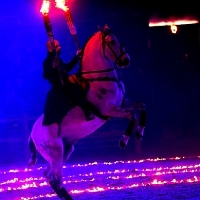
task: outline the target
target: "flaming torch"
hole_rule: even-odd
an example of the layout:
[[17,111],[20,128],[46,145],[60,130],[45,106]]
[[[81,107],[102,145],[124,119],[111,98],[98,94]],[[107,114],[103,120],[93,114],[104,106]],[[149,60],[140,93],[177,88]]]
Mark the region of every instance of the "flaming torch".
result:
[[76,32],[76,28],[73,22],[71,13],[69,9],[65,4],[65,0],[55,0],[56,4],[56,7],[61,9],[65,11],[65,16],[70,32],[72,35],[75,41],[76,45],[78,49],[81,49],[79,44]]
[[50,4],[48,0],[43,0],[42,6],[40,12],[43,14],[44,24],[49,40],[50,40],[53,51],[55,51],[56,53],[54,41],[54,37],[51,24],[50,19],[48,14],[49,12],[49,4]]

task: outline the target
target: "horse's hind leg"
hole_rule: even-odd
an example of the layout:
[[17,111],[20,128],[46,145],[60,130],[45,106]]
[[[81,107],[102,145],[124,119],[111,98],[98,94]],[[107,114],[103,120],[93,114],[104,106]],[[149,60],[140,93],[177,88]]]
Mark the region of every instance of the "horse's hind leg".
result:
[[57,187],[60,188],[62,187],[63,165],[63,143],[61,138],[54,138],[43,141],[36,145],[38,150],[45,159],[49,162],[50,166],[44,173],[46,177],[49,181],[54,181]]
[[[45,177],[49,180],[49,183],[60,199],[72,200],[72,198],[64,187],[62,187],[62,177],[58,175],[57,170],[55,164],[57,164],[57,160],[54,164],[54,162],[51,162],[49,166],[46,169],[44,173]],[[60,159],[64,161],[63,162],[61,166],[63,167],[63,163],[66,161],[67,161],[74,149],[74,145],[70,144],[67,144],[64,139],[62,140],[63,144],[63,159]],[[60,169],[62,173],[62,168],[60,168]]]

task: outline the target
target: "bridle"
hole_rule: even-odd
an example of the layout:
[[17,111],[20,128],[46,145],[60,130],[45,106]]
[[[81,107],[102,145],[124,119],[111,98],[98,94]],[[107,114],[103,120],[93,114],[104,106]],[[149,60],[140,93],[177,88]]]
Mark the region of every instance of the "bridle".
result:
[[[115,63],[119,63],[120,61],[120,57],[121,59],[123,55],[126,54],[123,47],[121,43],[120,44],[120,54],[118,57],[115,51],[113,49],[111,45],[113,43],[115,43],[115,40],[107,41],[106,38],[108,36],[111,34],[113,34],[113,33],[110,29],[105,32],[101,32],[102,42],[103,55],[108,61],[109,59],[106,55],[105,48],[106,50],[106,46],[108,47],[113,54],[115,58]],[[103,70],[98,70],[82,72],[80,71],[82,68],[81,63],[80,66],[79,71],[77,75],[83,79],[90,81],[88,82],[99,81],[108,81],[119,82],[119,80],[117,78],[113,77],[107,77],[89,78],[83,78],[82,75],[85,74],[102,73],[108,72],[116,70],[115,67],[113,67]],[[87,43],[92,36],[94,36],[94,33],[86,42],[83,49],[83,51]]]
[[120,62],[120,60],[122,57],[122,56],[126,54],[126,52],[123,47],[121,43],[120,44],[120,53],[118,57],[116,53],[113,49],[111,45],[111,44],[115,44],[117,42],[114,39],[110,41],[107,41],[106,38],[108,36],[111,34],[115,34],[110,30],[108,30],[107,33],[103,34],[102,32],[102,44],[103,54],[105,58],[109,60],[109,59],[106,55],[105,51],[106,47],[107,46],[113,54],[115,58],[115,62],[116,64]]

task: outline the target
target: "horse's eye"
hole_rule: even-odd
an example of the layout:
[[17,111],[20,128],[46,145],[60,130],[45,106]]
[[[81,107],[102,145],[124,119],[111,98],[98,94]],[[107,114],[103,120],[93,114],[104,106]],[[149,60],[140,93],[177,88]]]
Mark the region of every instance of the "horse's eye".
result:
[[111,39],[110,44],[115,45],[116,43],[116,41],[115,40],[112,40]]

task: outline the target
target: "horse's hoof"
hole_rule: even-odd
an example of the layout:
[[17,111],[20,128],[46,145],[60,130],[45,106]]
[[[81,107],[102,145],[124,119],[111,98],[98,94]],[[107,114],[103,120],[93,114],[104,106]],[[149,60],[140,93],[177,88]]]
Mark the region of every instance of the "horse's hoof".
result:
[[50,181],[49,183],[54,191],[55,191],[58,197],[63,200],[74,200],[72,198],[65,188],[63,187],[59,189],[57,185],[56,183],[55,185],[55,181]]
[[126,145],[126,144],[123,139],[123,138],[119,140],[119,145],[121,149],[124,149]]
[[51,180],[49,183],[52,188],[54,191],[55,193],[56,191],[57,196],[61,199],[63,196],[61,192],[60,191],[60,190],[54,182],[54,181]]
[[28,165],[31,166],[35,165],[37,161],[37,158],[35,158],[31,157],[28,162]]
[[[71,196],[63,186],[60,190],[63,195],[64,199],[67,200],[73,200]],[[63,198],[62,197],[62,199],[63,199]]]
[[138,129],[135,133],[135,135],[138,140],[142,140],[142,136],[143,137]]

